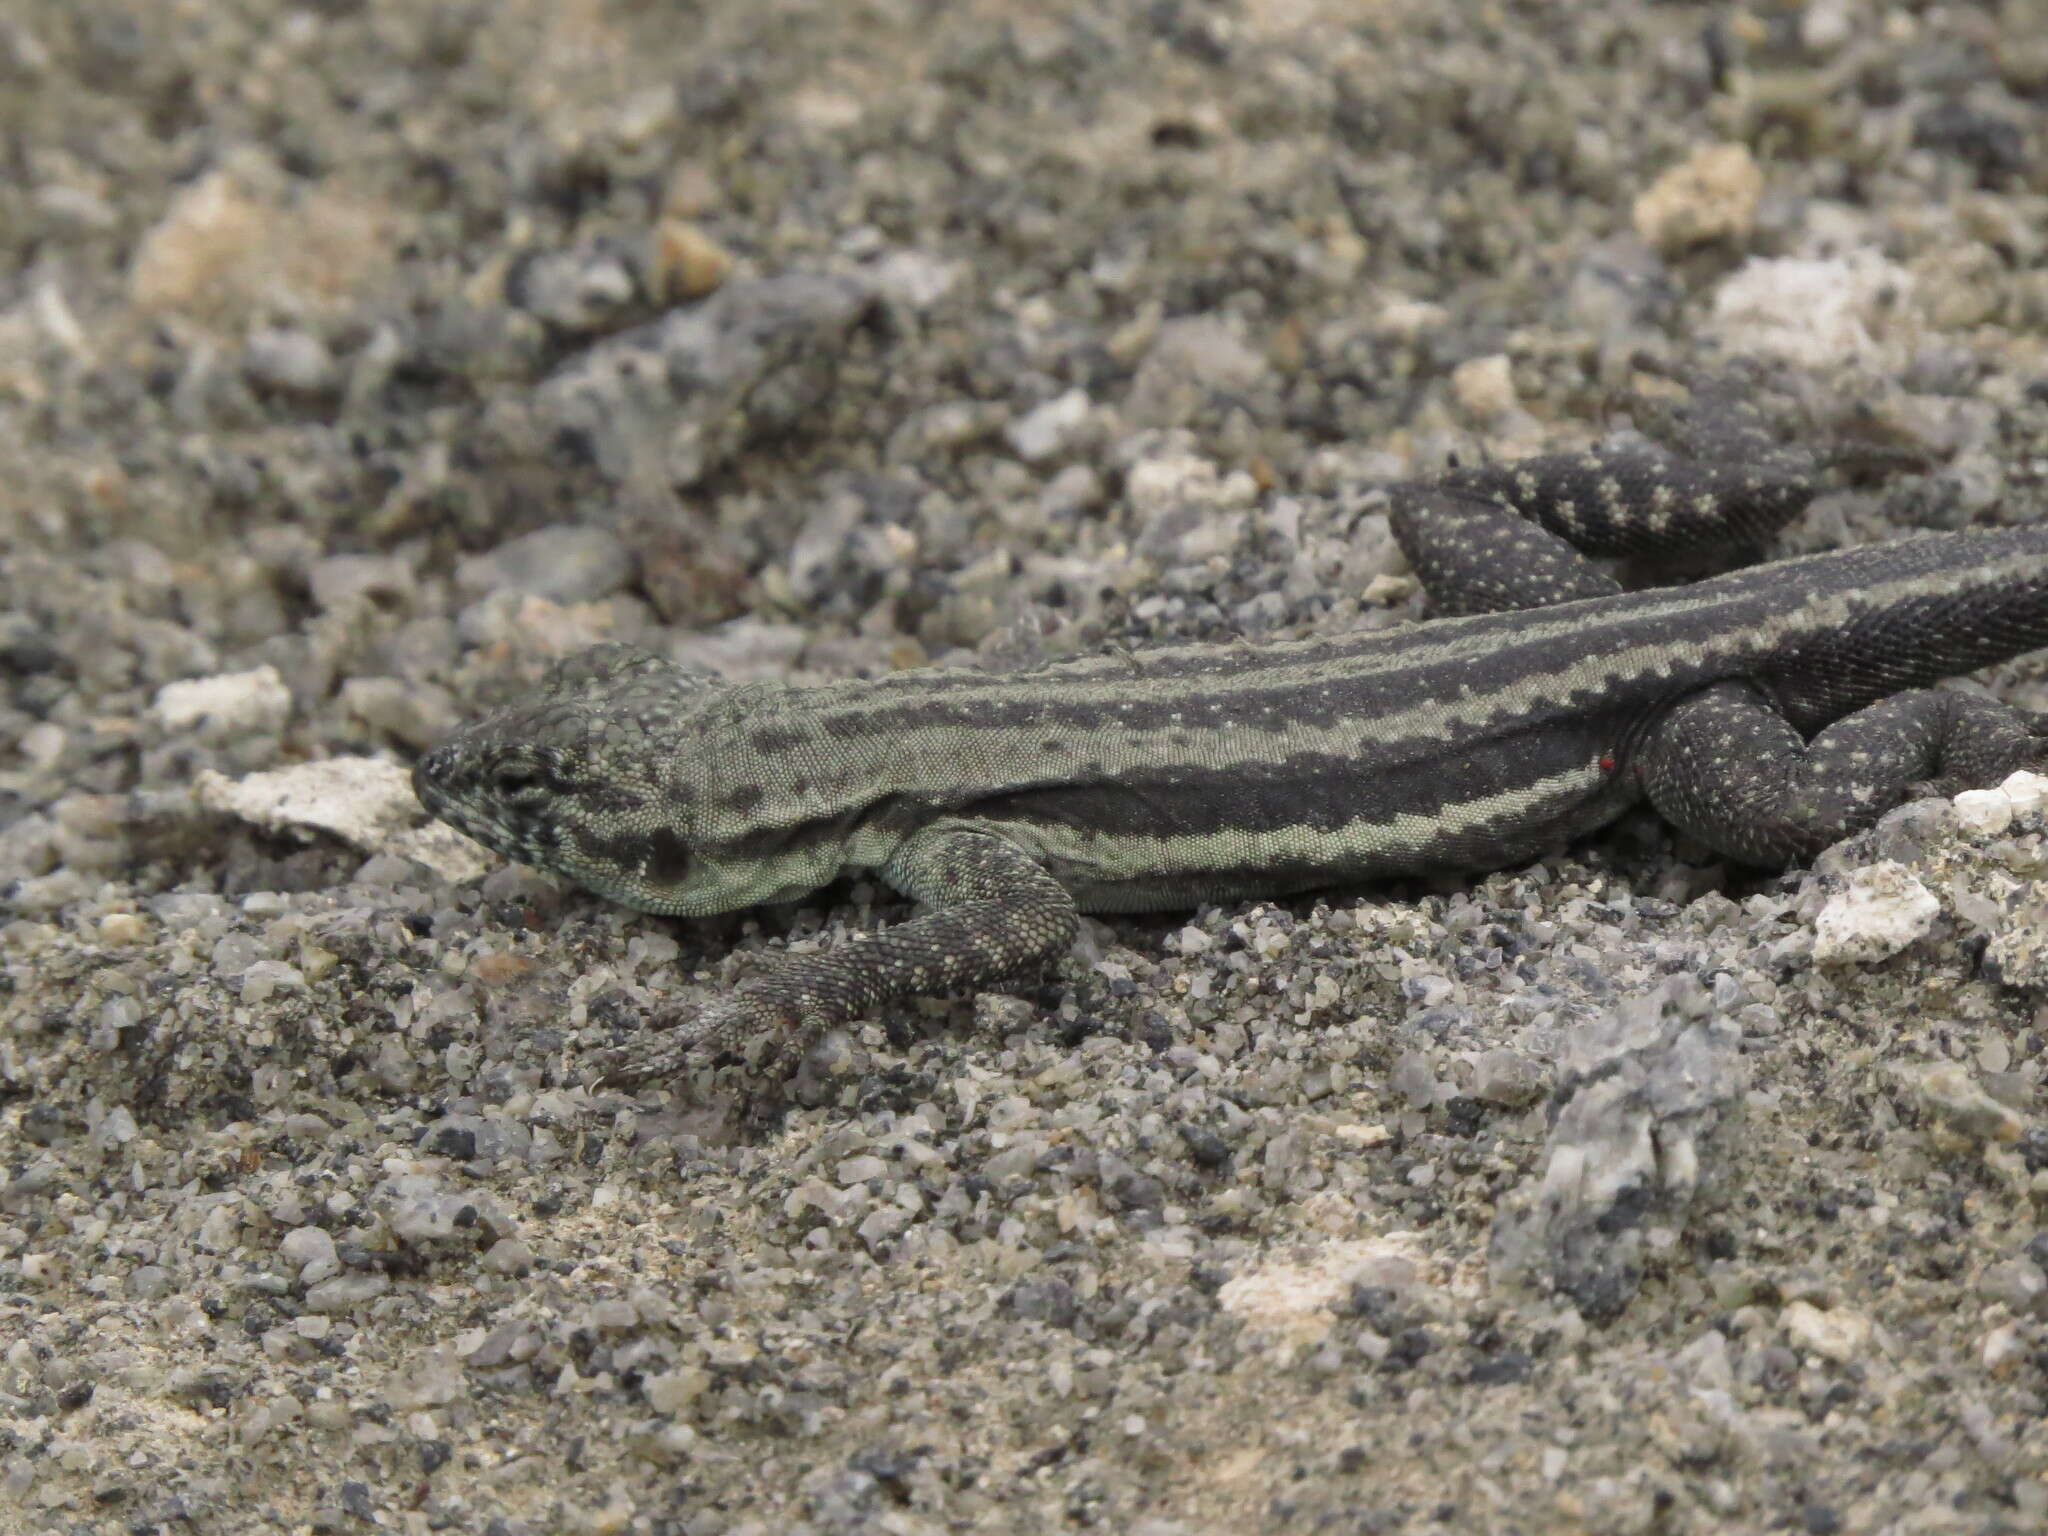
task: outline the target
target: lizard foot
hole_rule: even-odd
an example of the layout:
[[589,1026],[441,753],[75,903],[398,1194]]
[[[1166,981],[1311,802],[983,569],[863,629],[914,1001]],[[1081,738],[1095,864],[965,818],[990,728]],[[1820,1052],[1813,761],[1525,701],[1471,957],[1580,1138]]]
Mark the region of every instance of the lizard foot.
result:
[[1975,763],[1967,770],[1944,773],[1913,785],[1907,798],[1939,797],[1952,798],[1965,791],[1996,788],[2013,772],[2024,770],[2039,773],[2048,772],[2048,714],[2033,714],[2014,718],[2013,724],[2019,728],[2007,751],[1995,753],[1989,760]]
[[664,1030],[650,1030],[627,1045],[594,1052],[584,1057],[584,1065],[591,1070],[587,1081],[594,1087],[633,1087],[654,1079],[678,1076],[696,1058],[707,1054],[708,1032],[688,1025]]
[[678,1075],[728,1049],[750,1057],[773,1058],[785,1050],[798,1022],[761,998],[745,996],[698,1010],[668,1010],[628,1044],[591,1053],[583,1059],[593,1074],[587,1079],[593,1086],[630,1087]]

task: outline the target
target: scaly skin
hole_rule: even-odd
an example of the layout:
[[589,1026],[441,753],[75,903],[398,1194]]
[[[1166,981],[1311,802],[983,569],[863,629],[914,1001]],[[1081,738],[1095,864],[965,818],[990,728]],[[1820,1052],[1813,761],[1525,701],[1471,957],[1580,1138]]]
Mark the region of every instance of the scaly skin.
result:
[[1704,462],[1654,448],[1547,457],[1395,488],[1392,526],[1437,604],[1462,616],[1404,629],[1255,647],[1175,647],[999,675],[933,669],[813,688],[722,684],[621,646],[567,661],[533,698],[463,730],[420,760],[414,780],[429,810],[492,847],[643,910],[696,916],[793,898],[849,873],[872,873],[925,908],[909,923],[780,965],[700,1013],[669,1018],[599,1064],[618,1082],[669,1076],[705,1053],[742,1049],[764,1066],[801,1041],[898,997],[991,987],[1041,970],[1072,942],[1077,912],[1169,909],[1416,873],[1497,869],[1544,853],[1648,800],[1667,820],[1731,858],[1765,865],[1799,860],[1872,822],[1922,781],[1985,785],[2040,754],[2039,725],[2001,705],[1926,685],[2048,644],[2048,529],[1960,533],[1755,567],[1688,586],[1625,593],[1583,555],[1755,542],[1801,510],[1817,487],[1818,460],[1775,447],[1756,421],[1724,399],[1692,439],[1720,455]]

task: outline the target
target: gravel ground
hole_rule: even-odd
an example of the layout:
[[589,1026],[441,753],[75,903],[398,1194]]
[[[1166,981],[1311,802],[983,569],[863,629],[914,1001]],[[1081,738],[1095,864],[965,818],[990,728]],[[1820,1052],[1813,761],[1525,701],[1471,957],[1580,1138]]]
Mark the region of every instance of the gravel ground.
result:
[[[404,767],[425,743],[589,642],[628,638],[746,678],[856,676],[929,661],[996,666],[1115,644],[1352,630],[1417,615],[1378,492],[1389,478],[1626,431],[1691,368],[1756,358],[1790,432],[1871,446],[1914,472],[1841,483],[1781,539],[1778,554],[2041,516],[2048,468],[2048,22],[2038,4],[1456,4],[536,0],[9,0],[0,17],[0,1336],[0,1529],[16,1531],[942,1532],[1997,1532],[2048,1528],[2048,1117],[2038,1095],[2048,979],[2048,780],[1916,805],[1783,880],[1719,868],[1645,819],[1560,859],[1474,883],[1090,924],[1073,959],[1036,994],[907,1007],[826,1043],[778,1103],[589,1093],[575,1065],[670,995],[710,995],[765,961],[903,911],[877,888],[715,923],[653,920],[556,887],[418,821]],[[1972,682],[2048,706],[2038,666]]]

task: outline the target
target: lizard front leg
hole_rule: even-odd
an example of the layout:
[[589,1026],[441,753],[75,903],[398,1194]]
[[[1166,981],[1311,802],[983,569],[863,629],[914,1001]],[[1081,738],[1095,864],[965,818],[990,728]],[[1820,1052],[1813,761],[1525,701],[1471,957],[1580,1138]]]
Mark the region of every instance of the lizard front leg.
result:
[[742,985],[730,1000],[649,1033],[596,1059],[603,1081],[626,1084],[674,1074],[692,1058],[729,1050],[744,1052],[758,1065],[770,1065],[829,1029],[862,1017],[891,999],[985,987],[1026,977],[1062,955],[1076,936],[1077,918],[1073,898],[1046,870],[1009,839],[971,826],[940,824],[922,830],[907,839],[881,871],[885,881],[927,909],[906,924],[858,938],[826,954],[788,959],[775,969]]
[[1727,681],[1682,699],[1653,725],[1634,753],[1634,769],[1650,803],[1668,822],[1723,854],[1749,864],[1777,866],[1803,861],[1835,842],[1873,824],[1921,783],[1932,781],[1941,793],[1994,783],[2016,768],[2039,759],[2048,724],[1980,696],[1950,690],[1914,689],[1892,695],[1822,729],[1808,743],[1759,690],[1747,683]]

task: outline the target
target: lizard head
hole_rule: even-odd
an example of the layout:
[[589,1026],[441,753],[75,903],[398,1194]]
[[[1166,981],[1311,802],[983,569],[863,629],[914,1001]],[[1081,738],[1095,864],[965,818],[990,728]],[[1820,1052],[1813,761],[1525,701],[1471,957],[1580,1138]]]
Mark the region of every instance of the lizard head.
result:
[[695,913],[720,910],[716,876],[693,857],[693,802],[687,764],[690,748],[719,714],[734,689],[631,646],[602,645],[558,664],[535,693],[458,731],[419,759],[412,779],[426,811],[507,857],[565,876],[606,897],[650,912]]

